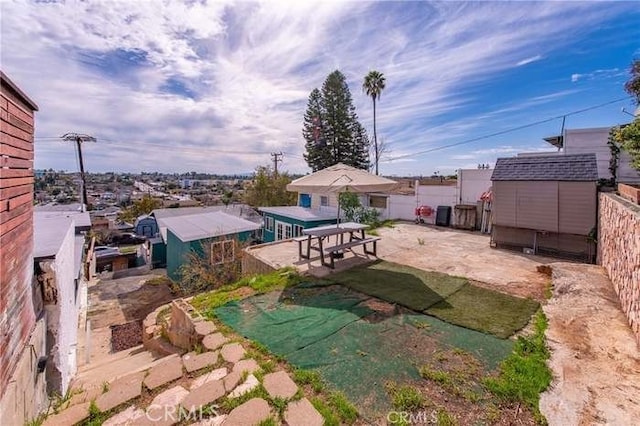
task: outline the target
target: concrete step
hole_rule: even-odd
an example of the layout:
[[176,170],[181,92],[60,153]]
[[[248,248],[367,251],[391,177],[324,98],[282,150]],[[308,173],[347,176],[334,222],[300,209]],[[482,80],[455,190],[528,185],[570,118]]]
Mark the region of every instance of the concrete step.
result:
[[83,364],[78,370],[78,374],[95,369],[104,365],[112,363],[124,358],[129,357],[146,350],[142,345],[138,345],[131,348],[124,350],[104,355],[99,358],[99,360],[92,362],[88,364]]
[[179,358],[179,355],[175,354],[167,356],[161,356],[143,349],[136,352],[131,352],[126,356],[107,362],[101,362],[101,365],[97,365],[93,368],[79,373],[74,380],[72,386],[74,388],[82,388],[86,390],[95,387],[101,387],[105,382],[110,383],[117,379],[132,373],[146,370],[157,364],[172,358]]

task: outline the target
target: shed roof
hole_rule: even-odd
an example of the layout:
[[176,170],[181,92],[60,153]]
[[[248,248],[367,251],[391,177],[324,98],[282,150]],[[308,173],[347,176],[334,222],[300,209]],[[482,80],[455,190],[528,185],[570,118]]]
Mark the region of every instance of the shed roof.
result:
[[73,207],[77,206],[72,204],[67,206],[61,205],[39,205],[34,207],[34,212],[43,217],[51,218],[56,217],[64,217],[71,218],[74,220],[76,228],[90,228],[92,224],[91,223],[90,212],[83,212]]
[[550,156],[532,156],[522,157],[500,158],[497,161],[491,179],[494,181],[596,181],[598,178],[596,155],[592,152],[587,154],[562,155]]
[[241,232],[257,230],[262,225],[222,212],[209,212],[205,213],[165,218],[163,220],[165,226],[183,242],[193,241],[225,235],[236,234]]
[[336,219],[337,215],[337,211],[323,211],[297,206],[278,206],[276,207],[260,207],[259,210],[266,213],[271,213],[294,219],[306,222],[313,221]]

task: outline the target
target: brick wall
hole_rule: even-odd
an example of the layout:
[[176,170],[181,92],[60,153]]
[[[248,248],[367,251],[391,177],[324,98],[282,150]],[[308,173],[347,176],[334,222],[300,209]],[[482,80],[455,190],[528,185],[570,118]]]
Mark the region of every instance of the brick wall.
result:
[[627,317],[640,347],[640,206],[611,193],[601,193],[599,197],[598,238],[598,262],[606,269],[621,303],[621,308]]
[[0,341],[0,397],[2,397],[35,324],[36,319],[32,295],[33,259],[32,255],[33,243],[33,157],[34,110],[38,108],[2,73],[0,96]]

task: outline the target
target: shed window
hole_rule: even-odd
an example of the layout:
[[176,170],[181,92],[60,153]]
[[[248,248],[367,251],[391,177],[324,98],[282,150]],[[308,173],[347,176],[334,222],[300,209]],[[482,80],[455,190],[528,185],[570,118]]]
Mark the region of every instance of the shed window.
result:
[[369,199],[369,206],[371,207],[385,209],[387,208],[387,197],[381,196],[370,196]]
[[230,262],[235,259],[235,245],[233,240],[225,240],[211,243],[210,249],[211,253],[211,265],[217,265]]
[[298,237],[302,235],[303,226],[299,225],[293,225],[293,237]]
[[273,232],[274,230],[274,221],[273,217],[271,217],[267,216],[266,218],[265,216],[265,229],[270,232]]
[[329,206],[328,196],[320,196],[320,205],[324,207],[325,207]]

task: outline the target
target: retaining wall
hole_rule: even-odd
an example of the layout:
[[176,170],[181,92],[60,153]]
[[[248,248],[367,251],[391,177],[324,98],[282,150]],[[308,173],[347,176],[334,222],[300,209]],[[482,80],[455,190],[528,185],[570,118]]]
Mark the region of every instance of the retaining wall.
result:
[[599,193],[598,229],[598,261],[606,270],[613,284],[615,290],[620,300],[622,309],[626,315],[640,347],[640,206],[632,203],[615,194],[609,193]]

